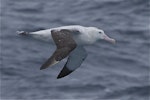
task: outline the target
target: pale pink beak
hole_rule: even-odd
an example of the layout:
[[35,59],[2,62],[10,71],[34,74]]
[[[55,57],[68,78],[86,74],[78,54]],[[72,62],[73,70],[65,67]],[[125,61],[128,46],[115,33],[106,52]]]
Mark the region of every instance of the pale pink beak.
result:
[[115,44],[116,41],[114,41],[116,40],[109,37],[106,35],[104,37],[104,41],[105,40],[111,43]]

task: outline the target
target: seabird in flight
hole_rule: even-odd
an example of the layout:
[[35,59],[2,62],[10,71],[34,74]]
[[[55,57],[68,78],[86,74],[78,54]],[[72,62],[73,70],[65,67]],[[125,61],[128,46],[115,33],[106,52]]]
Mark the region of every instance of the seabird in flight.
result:
[[95,27],[86,27],[78,25],[71,25],[69,26],[65,26],[54,28],[44,30],[33,32],[18,31],[17,33],[21,35],[30,35],[36,38],[37,38],[48,41],[54,42],[56,46],[56,49],[50,58],[41,66],[41,70],[53,65],[57,64],[60,61],[68,56],[68,59],[66,63],[61,71],[57,77],[57,78],[61,78],[66,76],[73,72],[75,70],[80,66],[87,56],[87,53],[85,49],[84,48],[85,45],[89,45],[94,43],[98,40],[102,39],[108,41],[112,43],[115,43],[115,40],[107,36],[104,32],[104,31]]

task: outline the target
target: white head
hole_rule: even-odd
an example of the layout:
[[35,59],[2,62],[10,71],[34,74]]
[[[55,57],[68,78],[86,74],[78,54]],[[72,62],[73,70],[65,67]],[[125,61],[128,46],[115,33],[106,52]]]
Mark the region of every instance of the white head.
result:
[[90,33],[92,33],[94,37],[98,39],[98,40],[101,39],[105,40],[114,44],[115,43],[115,39],[113,39],[107,36],[104,32],[104,31],[95,27],[87,27],[90,29]]

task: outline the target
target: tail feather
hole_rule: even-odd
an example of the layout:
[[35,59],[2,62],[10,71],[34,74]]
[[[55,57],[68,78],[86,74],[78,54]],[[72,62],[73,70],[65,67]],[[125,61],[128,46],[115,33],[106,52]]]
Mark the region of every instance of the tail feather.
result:
[[17,34],[21,35],[25,35],[29,34],[29,32],[21,31],[17,31]]

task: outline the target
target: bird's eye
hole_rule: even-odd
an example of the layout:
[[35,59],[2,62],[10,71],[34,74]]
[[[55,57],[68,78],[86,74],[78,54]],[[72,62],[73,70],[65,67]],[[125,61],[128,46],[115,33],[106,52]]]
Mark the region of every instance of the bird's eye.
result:
[[103,32],[98,32],[101,34]]

